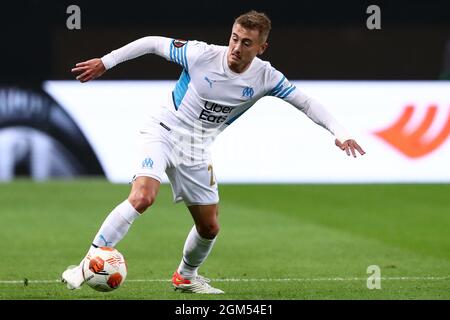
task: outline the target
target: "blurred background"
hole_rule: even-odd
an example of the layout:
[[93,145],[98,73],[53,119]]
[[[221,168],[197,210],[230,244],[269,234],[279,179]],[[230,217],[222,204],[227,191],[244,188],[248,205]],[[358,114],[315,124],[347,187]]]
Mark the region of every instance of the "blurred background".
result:
[[[111,181],[124,182],[134,171],[131,158],[123,158],[124,150],[134,151],[133,138],[126,133],[135,132],[140,118],[160,99],[162,90],[170,91],[181,72],[180,66],[149,55],[124,63],[105,74],[101,80],[83,85],[76,82],[70,69],[78,62],[103,55],[143,36],[156,35],[227,45],[233,20],[242,13],[252,9],[266,12],[272,20],[273,27],[269,41],[269,48],[261,58],[268,61],[301,89],[323,102],[345,127],[352,131],[374,157],[357,165],[357,177],[350,177],[348,181],[450,181],[450,173],[434,173],[427,178],[414,173],[441,165],[449,155],[447,138],[450,130],[450,86],[450,6],[448,1],[285,1],[281,3],[270,1],[132,1],[122,2],[100,1],[33,1],[5,1],[1,6],[1,37],[2,41],[0,83],[0,181],[8,181],[17,176],[30,176],[42,180],[52,177],[69,177],[81,175],[106,175]],[[301,156],[314,165],[318,156],[291,153],[294,140],[300,150],[314,148],[322,142],[331,143],[330,136],[283,106],[276,110],[281,122],[293,116],[299,120],[288,125],[293,129],[288,138],[276,135],[278,129],[269,118],[276,106],[284,102],[263,100],[262,104],[241,118],[249,126],[243,131],[230,130],[217,143],[215,159],[223,182],[260,182],[263,168],[255,164],[260,156],[269,153],[266,141],[287,141],[276,153],[286,155],[272,160]],[[317,171],[274,172],[264,182],[346,181],[340,176],[333,177],[333,168],[324,172],[323,166],[317,166]],[[354,169],[354,164],[343,161],[327,147],[316,149],[320,156],[333,157],[334,163]],[[369,29],[368,24],[373,12],[367,10],[371,4],[379,7],[379,29]],[[79,6],[79,28],[70,30],[67,24],[74,12],[67,9],[72,5]],[[395,168],[381,179],[373,167],[380,162]],[[310,133],[318,138],[315,144],[301,141]],[[244,162],[253,163],[243,171],[232,171]],[[391,127],[401,119],[406,125],[399,130]],[[258,133],[260,144],[248,149],[249,144],[253,145]],[[230,160],[230,153],[239,156]]]
[[[4,1],[1,8],[2,38],[2,82],[22,82],[55,79],[73,79],[69,71],[71,66],[80,60],[102,55],[111,49],[119,47],[141,36],[156,35],[203,40],[210,43],[226,45],[234,18],[247,10],[254,9],[266,12],[272,20],[273,28],[270,39],[270,48],[263,56],[292,79],[325,80],[435,80],[448,76],[449,69],[450,13],[448,1],[442,0],[354,1],[285,1],[281,4],[273,1],[236,1],[134,1],[121,2],[101,1],[21,1]],[[160,63],[157,57],[148,56],[142,61],[132,61],[106,75],[104,79],[177,79],[180,71],[176,65]],[[67,7],[74,4],[81,8],[81,29],[71,31],[66,28]],[[366,27],[367,7],[374,4],[381,8],[381,30],[370,30]]]

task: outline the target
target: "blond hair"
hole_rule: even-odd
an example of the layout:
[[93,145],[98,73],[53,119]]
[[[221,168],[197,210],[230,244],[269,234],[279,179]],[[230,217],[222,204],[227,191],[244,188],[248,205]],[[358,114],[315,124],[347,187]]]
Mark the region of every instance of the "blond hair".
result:
[[252,10],[243,14],[236,18],[234,24],[238,24],[247,29],[258,30],[260,34],[260,38],[262,42],[266,42],[271,28],[271,21],[265,13],[254,11],[256,10]]

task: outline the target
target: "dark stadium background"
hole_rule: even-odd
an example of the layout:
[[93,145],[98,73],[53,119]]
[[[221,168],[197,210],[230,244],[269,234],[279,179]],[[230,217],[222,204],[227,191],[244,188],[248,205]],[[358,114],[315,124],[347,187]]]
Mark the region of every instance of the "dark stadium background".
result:
[[[443,78],[450,67],[449,57],[444,68],[445,49],[450,40],[450,3],[444,0],[350,1],[216,1],[210,0],[190,1],[24,1],[2,1],[0,9],[1,21],[1,66],[0,79],[2,83],[23,83],[53,79],[74,79],[69,71],[73,64],[83,59],[100,56],[144,35],[161,35],[179,38],[202,40],[222,45],[227,43],[232,22],[239,14],[250,9],[255,9],[266,12],[272,18],[273,30],[270,39],[270,48],[263,57],[285,73],[289,79],[323,80],[327,79],[346,80],[353,79],[394,80],[433,80]],[[146,56],[144,68],[141,61],[132,61],[107,74],[104,79],[178,79],[179,68],[173,64],[160,63],[158,57]],[[381,7],[381,30],[367,30],[366,25],[366,9],[372,3]],[[81,30],[70,31],[66,28],[67,8],[71,3],[81,7]]]

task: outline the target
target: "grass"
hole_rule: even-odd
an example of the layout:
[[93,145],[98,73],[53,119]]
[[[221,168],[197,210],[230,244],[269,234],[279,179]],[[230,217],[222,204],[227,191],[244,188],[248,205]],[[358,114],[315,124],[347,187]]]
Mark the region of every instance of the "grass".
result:
[[[69,291],[57,280],[67,265],[77,263],[83,257],[100,225],[110,210],[127,196],[130,186],[111,184],[103,180],[84,180],[36,183],[25,180],[0,185],[0,300],[40,299],[58,300],[75,299],[106,299],[185,300],[194,299],[249,300],[377,299],[450,299],[450,185],[220,185],[221,202],[220,213],[221,231],[213,251],[201,269],[202,274],[214,280],[212,284],[226,291],[226,295],[210,296],[181,294],[172,290],[169,280],[180,261],[184,241],[192,225],[192,220],[183,204],[173,205],[170,186],[163,185],[155,205],[134,223],[128,234],[117,247],[127,258],[129,270],[127,279],[122,287],[112,293],[98,293],[85,285],[81,290]],[[381,268],[381,289],[368,290],[367,285],[367,267],[375,264]]]

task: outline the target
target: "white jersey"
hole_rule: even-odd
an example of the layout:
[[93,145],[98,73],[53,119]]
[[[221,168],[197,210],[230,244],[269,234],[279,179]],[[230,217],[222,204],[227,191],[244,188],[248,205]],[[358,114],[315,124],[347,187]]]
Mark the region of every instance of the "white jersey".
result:
[[[247,70],[242,73],[235,73],[228,67],[227,58],[228,47],[212,45],[199,41],[187,41],[161,37],[145,37],[131,43],[101,58],[107,70],[119,63],[136,57],[146,53],[154,53],[178,64],[183,68],[179,79],[169,96],[168,104],[162,107],[153,117],[153,121],[163,123],[166,129],[174,132],[183,137],[189,137],[189,143],[194,144],[197,148],[187,148],[193,150],[199,148],[205,152],[216,136],[237,119],[261,98],[265,96],[272,96],[280,98],[290,103],[302,111],[315,122],[327,129],[342,141],[348,138],[345,131],[321,105],[301,92],[280,72],[269,63],[258,58],[254,58]],[[188,155],[192,158],[196,155]]]
[[169,110],[179,118],[190,123],[201,121],[203,128],[219,132],[232,123],[247,110],[258,100],[267,95],[271,95],[286,98],[295,90],[295,86],[291,85],[283,75],[272,67],[269,63],[256,58],[252,62],[250,66],[245,72],[238,74],[229,69],[227,62],[227,47],[223,46],[209,45],[203,42],[195,41],[185,41],[166,39],[164,55],[167,59],[180,64],[184,69],[172,93],[173,108]]

